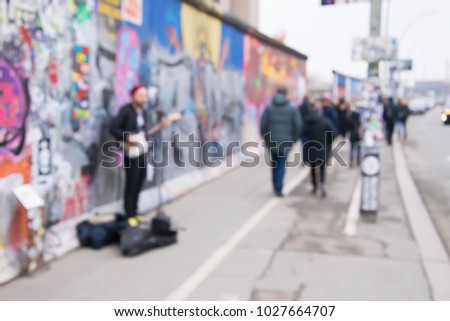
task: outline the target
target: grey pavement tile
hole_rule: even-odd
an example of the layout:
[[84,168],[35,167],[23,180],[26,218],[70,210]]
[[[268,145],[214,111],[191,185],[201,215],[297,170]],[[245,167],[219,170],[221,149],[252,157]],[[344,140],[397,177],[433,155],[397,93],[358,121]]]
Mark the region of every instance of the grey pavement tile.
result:
[[211,275],[189,296],[188,300],[199,301],[232,301],[249,300],[252,293],[252,281],[245,278],[224,276]]
[[302,201],[290,205],[297,208],[297,220],[287,235],[280,250],[275,255],[265,273],[256,283],[254,291],[260,298],[281,299],[288,297],[297,292],[301,293],[297,299],[308,300],[430,300],[430,293],[426,277],[420,259],[418,248],[412,236],[395,178],[392,155],[389,149],[383,149],[381,157],[382,163],[380,198],[380,208],[376,222],[370,223],[359,220],[357,235],[353,237],[344,237],[343,232],[347,211],[359,171],[342,168],[329,169],[328,199],[324,200],[310,196],[308,183],[298,187],[293,191]]
[[264,270],[272,258],[274,251],[258,249],[249,249],[237,248],[232,251],[214,272],[213,275],[220,276],[235,277],[244,278],[251,281],[257,278]]
[[[275,260],[262,279],[255,284],[255,291],[294,291],[302,287],[301,295],[296,299],[309,301],[322,300],[430,300],[428,285],[423,273],[420,262],[400,261],[383,258],[369,258],[345,256],[339,256],[308,254],[293,252],[281,252],[276,255]],[[284,280],[278,283],[277,280]]]
[[251,300],[254,301],[293,301],[297,299],[299,295],[299,291],[292,291],[272,290],[254,290],[251,296]]

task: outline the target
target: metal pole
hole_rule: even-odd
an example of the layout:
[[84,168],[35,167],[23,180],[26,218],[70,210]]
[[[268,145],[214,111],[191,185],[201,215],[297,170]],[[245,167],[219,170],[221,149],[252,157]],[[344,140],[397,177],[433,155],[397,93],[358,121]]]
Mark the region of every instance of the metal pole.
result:
[[385,27],[385,31],[384,33],[386,37],[389,37],[389,26],[390,22],[391,6],[393,0],[388,0],[386,16]]
[[[377,38],[381,36],[381,18],[382,0],[371,0],[371,6],[370,29],[370,37]],[[378,62],[369,63],[369,78],[374,77],[379,77],[379,62]]]
[[382,0],[371,0],[371,7],[370,28],[370,36],[379,37],[381,34],[381,10]]
[[[377,214],[379,207],[379,190],[380,180],[379,173],[380,169],[379,150],[374,139],[367,139],[365,133],[363,141],[362,158],[361,166],[362,184],[360,209],[360,213],[363,217],[372,221],[376,221]],[[371,0],[370,34],[370,38],[379,38],[381,35],[381,8],[382,0]],[[369,69],[368,74],[369,78],[379,78],[379,61],[369,63]],[[369,128],[369,135],[373,134]]]
[[7,4],[6,0],[0,0],[0,22],[1,20],[0,27],[0,35],[5,34],[6,34],[6,29],[8,20],[7,11]]
[[416,23],[425,18],[429,16],[434,15],[437,13],[437,10],[431,10],[420,15],[411,20],[410,22],[405,28],[399,38],[399,41],[403,41],[408,32]]

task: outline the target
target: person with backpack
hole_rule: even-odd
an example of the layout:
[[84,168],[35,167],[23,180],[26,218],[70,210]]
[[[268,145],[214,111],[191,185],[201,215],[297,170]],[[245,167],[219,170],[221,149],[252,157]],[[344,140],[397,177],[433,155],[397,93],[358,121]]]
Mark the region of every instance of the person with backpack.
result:
[[333,97],[331,93],[330,92],[326,92],[322,94],[321,98],[321,102],[322,110],[321,114],[332,122],[333,126],[339,130],[339,122],[337,108],[333,102]]
[[283,197],[283,184],[286,167],[287,157],[295,142],[299,139],[302,128],[302,120],[299,110],[291,105],[287,97],[288,92],[286,87],[279,87],[270,104],[265,110],[262,117],[260,128],[260,133],[265,142],[265,146],[269,151],[272,169],[272,181],[274,193],[277,197]]
[[[312,194],[316,194],[319,189],[322,197],[326,197],[327,193],[325,183],[326,185],[326,167],[328,164],[331,154],[333,139],[339,135],[339,133],[332,121],[323,115],[323,110],[322,105],[316,101],[310,113],[305,120],[305,124],[303,132],[308,138],[307,145],[307,158],[308,164],[311,169],[311,179],[313,187]],[[317,172],[319,172],[319,183],[317,180]]]
[[356,165],[359,166],[361,159],[361,151],[362,129],[361,122],[360,113],[355,110],[351,110],[349,115],[347,119],[347,124],[346,126],[349,133],[350,149],[350,165],[351,169],[354,165],[354,161],[356,157]]
[[299,110],[301,114],[302,119],[305,119],[308,114],[309,114],[312,103],[308,95],[305,95],[302,102],[299,107]]

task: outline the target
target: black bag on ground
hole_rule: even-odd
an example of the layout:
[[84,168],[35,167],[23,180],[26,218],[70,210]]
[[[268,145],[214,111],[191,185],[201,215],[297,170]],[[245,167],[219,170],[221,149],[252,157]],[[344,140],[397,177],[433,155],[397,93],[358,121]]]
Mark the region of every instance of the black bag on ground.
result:
[[129,219],[127,227],[122,231],[120,239],[120,245],[123,256],[135,256],[144,252],[157,248],[168,246],[177,242],[177,231],[171,229],[171,223],[169,218],[165,216],[158,216],[152,219],[151,223],[139,221],[135,218]]
[[152,219],[151,224],[151,232],[155,234],[164,234],[171,230],[171,220],[169,216],[165,215],[157,215]]
[[98,250],[106,246],[114,243],[118,243],[120,239],[120,232],[126,225],[126,221],[124,217],[120,215],[111,216],[105,217],[98,221],[92,220],[86,220],[80,223],[76,226],[77,236],[82,246],[89,247]]

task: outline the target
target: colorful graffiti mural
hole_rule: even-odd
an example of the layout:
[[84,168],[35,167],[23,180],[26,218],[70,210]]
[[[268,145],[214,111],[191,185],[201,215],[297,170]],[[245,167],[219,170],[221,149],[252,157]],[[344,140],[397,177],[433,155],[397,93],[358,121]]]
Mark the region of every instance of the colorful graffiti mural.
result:
[[118,112],[120,107],[129,102],[129,92],[133,86],[139,82],[139,69],[141,61],[141,52],[139,36],[136,30],[126,26],[122,26],[118,31],[118,35],[116,57],[116,64],[115,68],[116,72],[114,82],[115,104],[114,112]]
[[[90,110],[89,99],[89,95],[90,83],[89,78],[90,70],[89,59],[90,51],[88,47],[76,46],[72,49],[73,71],[73,91],[74,103],[72,115],[72,122],[74,129],[79,129],[79,120],[88,118]],[[51,64],[50,68],[52,68]]]
[[244,120],[244,141],[257,140],[259,136],[258,125],[264,108],[270,101],[278,86],[284,86],[288,88],[289,98],[292,103],[297,104],[301,101],[306,93],[306,61],[302,60],[287,54],[280,50],[264,44],[256,38],[245,35],[244,52],[245,95],[246,98]]
[[195,102],[200,118],[203,138],[208,141],[220,141],[220,125],[223,110],[220,105],[221,86],[220,85],[219,65],[221,50],[221,24],[219,20],[211,17],[187,5],[183,5],[181,13],[183,29],[183,44],[186,51],[194,60],[196,68],[195,83]]
[[27,238],[27,224],[26,213],[12,194],[14,189],[30,181],[31,163],[30,149],[26,142],[26,134],[29,109],[29,101],[26,88],[27,82],[21,78],[13,66],[4,60],[0,60],[0,187],[0,204],[2,204],[2,213],[0,213],[0,284],[18,275],[25,267],[26,261],[21,251]]
[[25,143],[26,120],[28,113],[29,105],[26,98],[26,94],[23,83],[14,69],[4,61],[0,60],[0,126],[1,130],[0,135],[0,155],[20,155],[24,147]]
[[[234,26],[179,0],[89,0],[53,1],[10,0],[0,2],[0,113],[0,199],[3,210],[0,214],[0,284],[26,271],[27,249],[33,246],[44,252],[44,259],[48,260],[74,247],[74,222],[103,206],[111,206],[120,210],[117,200],[122,197],[122,168],[104,168],[99,165],[105,157],[104,143],[112,139],[108,129],[110,120],[129,99],[128,90],[138,82],[159,89],[159,104],[153,107],[163,113],[182,112],[183,118],[161,133],[162,140],[172,142],[163,178],[166,183],[175,182],[178,177],[184,189],[192,188],[196,181],[187,184],[189,175],[201,170],[204,164],[200,149],[194,157],[199,163],[187,162],[189,155],[177,145],[177,140],[188,141],[189,137],[202,142],[212,142],[217,146],[224,146],[233,141],[259,140],[258,127],[259,118],[278,84],[288,85],[291,101],[299,101],[304,93],[305,81],[305,60],[276,48]],[[25,211],[13,195],[14,188],[30,182],[45,199],[44,215]],[[31,244],[29,234],[41,236],[45,230],[44,240]],[[42,225],[29,232],[27,222],[31,219]],[[155,182],[147,182],[146,188],[152,188]]]

